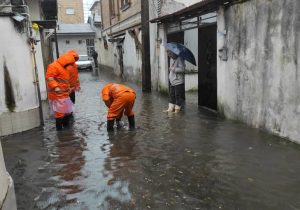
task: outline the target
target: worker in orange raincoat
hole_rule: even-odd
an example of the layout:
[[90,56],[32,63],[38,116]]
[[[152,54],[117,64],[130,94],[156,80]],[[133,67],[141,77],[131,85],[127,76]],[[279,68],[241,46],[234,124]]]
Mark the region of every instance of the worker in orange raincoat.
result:
[[124,85],[120,84],[112,83],[108,83],[103,87],[102,92],[102,98],[107,107],[109,108],[107,116],[107,131],[113,131],[114,127],[114,123],[115,119],[118,125],[123,115],[123,113],[128,117],[129,127],[130,131],[135,129],[135,123],[134,112],[132,111],[134,104],[136,96],[136,94],[134,90]]
[[71,50],[67,52],[67,53],[74,57],[75,61],[75,62],[69,65],[68,64],[67,70],[69,71],[70,75],[70,86],[71,92],[69,96],[74,105],[75,103],[75,92],[80,91],[80,84],[78,72],[78,68],[76,63],[75,63],[79,58],[79,56],[76,50]]
[[46,79],[48,90],[48,97],[50,106],[53,112],[56,119],[56,129],[60,131],[63,127],[67,127],[69,123],[69,114],[72,113],[73,105],[69,97],[70,89],[70,75],[66,68],[71,64],[75,62],[74,57],[68,54],[64,54],[55,61],[53,63],[49,64],[47,70],[46,75]]

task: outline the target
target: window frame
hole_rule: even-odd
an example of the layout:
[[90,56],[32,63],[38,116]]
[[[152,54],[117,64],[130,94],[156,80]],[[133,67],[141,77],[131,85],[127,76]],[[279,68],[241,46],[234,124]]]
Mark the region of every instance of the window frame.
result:
[[130,6],[130,0],[121,0],[121,5],[120,9],[123,11],[127,10]]

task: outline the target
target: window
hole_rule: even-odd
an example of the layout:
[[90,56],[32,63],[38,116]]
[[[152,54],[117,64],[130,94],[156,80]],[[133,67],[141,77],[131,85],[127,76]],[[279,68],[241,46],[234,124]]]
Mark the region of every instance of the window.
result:
[[82,44],[82,40],[78,40],[78,44]]
[[72,8],[67,8],[66,10],[66,14],[69,15],[74,15],[75,14],[75,10]]
[[66,44],[70,44],[70,41],[68,40],[66,40]]
[[130,7],[130,3],[129,0],[121,0],[121,7],[122,11],[123,11],[129,8]]

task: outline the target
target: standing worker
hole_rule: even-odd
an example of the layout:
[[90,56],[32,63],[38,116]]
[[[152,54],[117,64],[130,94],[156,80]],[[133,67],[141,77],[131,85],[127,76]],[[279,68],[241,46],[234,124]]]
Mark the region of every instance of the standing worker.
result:
[[130,131],[135,129],[135,123],[134,112],[132,111],[134,104],[136,96],[135,91],[132,89],[124,85],[120,84],[112,83],[107,83],[102,90],[102,98],[107,107],[109,108],[107,116],[107,131],[113,131],[114,129],[114,121],[116,120],[117,125],[119,125],[119,123],[123,115],[123,113],[128,117],[129,127]]
[[46,80],[48,88],[48,97],[50,106],[54,114],[56,121],[56,129],[60,131],[63,127],[67,127],[69,123],[69,114],[72,113],[73,105],[69,97],[70,89],[70,82],[69,84],[70,77],[70,73],[66,70],[67,66],[75,62],[74,57],[68,54],[64,54],[55,61],[53,63],[49,64],[47,69],[46,76]]
[[71,51],[66,52],[70,55],[74,57],[75,62],[67,66],[67,70],[69,71],[70,75],[70,85],[71,93],[69,95],[70,98],[74,105],[75,103],[75,92],[81,91],[80,90],[80,84],[78,72],[78,68],[76,63],[75,63],[79,58],[79,57],[78,53],[74,50],[69,50]]

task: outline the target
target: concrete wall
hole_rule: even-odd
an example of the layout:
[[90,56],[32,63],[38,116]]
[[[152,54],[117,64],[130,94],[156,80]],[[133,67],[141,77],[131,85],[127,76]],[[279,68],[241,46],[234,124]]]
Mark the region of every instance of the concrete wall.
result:
[[[141,49],[137,46],[133,37],[127,32],[126,31],[125,38],[123,44],[123,57],[124,73],[123,75],[126,79],[135,81],[140,82],[141,82],[142,78],[141,67],[142,69],[142,54]],[[139,41],[141,44],[141,31],[138,36]]]
[[[39,126],[39,117],[36,118],[36,113],[38,113],[38,102],[36,88],[33,82],[34,80],[34,74],[30,47],[27,42],[27,38],[25,34],[22,35],[15,30],[12,20],[8,17],[0,17],[0,24],[2,28],[2,32],[0,34],[0,107],[0,136],[23,131]],[[5,66],[8,71],[12,88],[11,92],[13,93],[16,105],[12,113],[8,108],[6,104],[5,94],[4,73]]]
[[8,173],[7,173],[5,165],[2,151],[1,142],[0,143],[0,187],[0,207],[2,207],[1,210],[16,210],[16,200],[15,196],[14,187],[12,180]]
[[240,120],[248,124],[258,128],[263,128],[268,130],[283,137],[287,137],[293,141],[300,143],[300,78],[299,80],[300,70],[298,64],[300,61],[300,1],[278,0],[269,1],[261,0],[254,0],[235,5],[224,11],[221,8],[218,13],[218,49],[224,47],[228,47],[228,61],[223,61],[218,58],[218,103],[219,109],[226,117]]

